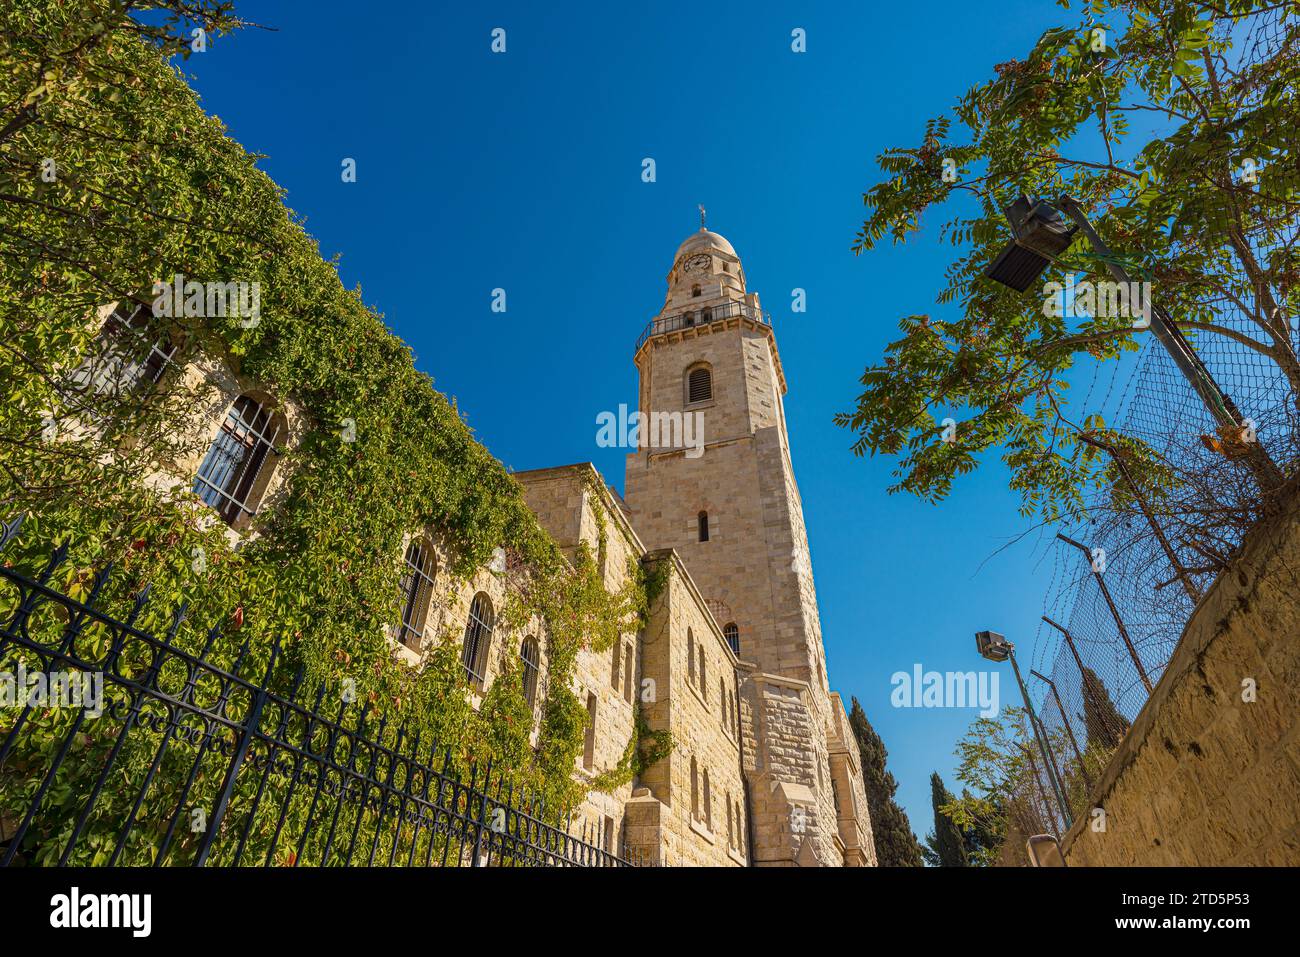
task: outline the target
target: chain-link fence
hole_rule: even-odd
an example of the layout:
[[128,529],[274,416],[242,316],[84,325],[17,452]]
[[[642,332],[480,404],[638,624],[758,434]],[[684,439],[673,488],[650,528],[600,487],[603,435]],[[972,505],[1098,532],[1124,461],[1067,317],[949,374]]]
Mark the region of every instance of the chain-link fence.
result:
[[[1230,441],[1164,347],[1149,338],[1126,380],[1117,371],[1098,371],[1083,400],[1088,411],[1111,410],[1121,445],[1104,450],[1113,466],[1112,481],[1092,497],[1089,518],[1058,529],[1048,548],[1053,570],[1026,679],[1054,765],[1050,770],[1039,759],[1020,787],[1017,800],[1032,808],[1046,829],[1063,835],[1067,825],[1051,776],[1058,778],[1071,819],[1086,813],[1093,788],[1168,664],[1196,605],[1231,560],[1246,533],[1269,511],[1270,493],[1246,465],[1244,450]],[[1196,294],[1169,311],[1223,393],[1233,401],[1248,427],[1243,441],[1258,443],[1286,479],[1294,476],[1300,463],[1300,408],[1293,368],[1300,346],[1294,309],[1296,248],[1300,210],[1271,199],[1253,202],[1245,189],[1228,206],[1244,213],[1252,228],[1243,230],[1226,221],[1220,235],[1200,235],[1183,242],[1224,248],[1225,273],[1208,277]],[[1300,35],[1295,18],[1273,13],[1239,26],[1240,73],[1281,58],[1300,63]]]

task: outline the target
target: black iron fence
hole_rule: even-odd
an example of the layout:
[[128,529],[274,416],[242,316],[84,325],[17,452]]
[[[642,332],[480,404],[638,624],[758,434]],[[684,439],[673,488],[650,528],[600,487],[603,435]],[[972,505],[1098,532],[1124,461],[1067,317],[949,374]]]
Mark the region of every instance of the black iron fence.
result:
[[[271,678],[281,664],[279,646],[258,657],[244,644],[225,666],[213,659],[214,629],[195,654],[182,649],[176,639],[185,612],[178,610],[162,636],[137,626],[150,594],[142,589],[123,618],[101,608],[111,569],[100,571],[77,598],[51,584],[67,553],[61,547],[36,576],[0,566],[0,865],[74,865],[485,866],[604,867],[639,863],[571,833],[569,812],[552,813],[537,797],[508,783],[514,777],[489,764],[460,769],[448,751],[383,719],[375,720],[345,692],[318,682],[310,692],[301,669],[286,689],[274,690]],[[22,523],[16,519],[0,531],[0,559]]]

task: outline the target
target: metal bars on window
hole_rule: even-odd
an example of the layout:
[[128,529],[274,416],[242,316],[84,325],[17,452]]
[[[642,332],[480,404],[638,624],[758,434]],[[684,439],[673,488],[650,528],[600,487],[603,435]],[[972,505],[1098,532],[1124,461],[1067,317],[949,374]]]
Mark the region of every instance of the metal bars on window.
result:
[[258,503],[252,496],[258,489],[258,482],[269,457],[279,454],[275,444],[281,428],[270,410],[251,396],[241,395],[232,405],[195,478],[193,490],[202,500],[215,509],[228,524],[233,524],[244,514],[253,515]]
[[494,623],[494,614],[490,600],[485,593],[480,592],[475,595],[472,601],[462,649],[462,662],[471,681],[483,682],[488,649],[490,645]]
[[402,643],[418,651],[424,631],[434,583],[433,572],[434,558],[428,544],[423,541],[414,541],[408,546],[404,561],[405,569],[401,583],[401,587],[404,598],[401,629],[398,640]]

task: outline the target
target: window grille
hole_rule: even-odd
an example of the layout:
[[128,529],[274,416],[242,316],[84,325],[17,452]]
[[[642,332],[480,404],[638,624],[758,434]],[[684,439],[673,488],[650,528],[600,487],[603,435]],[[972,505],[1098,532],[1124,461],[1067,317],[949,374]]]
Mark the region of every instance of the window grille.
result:
[[97,339],[99,352],[74,374],[73,383],[98,395],[120,395],[146,392],[162,378],[178,348],[167,334],[156,335],[151,328],[152,311],[150,307],[133,300],[128,300],[118,304],[105,322]]
[[433,589],[435,561],[428,544],[423,541],[413,541],[408,547],[405,557],[405,570],[401,584],[404,600],[401,631],[398,640],[408,646],[418,650],[423,634]]
[[531,707],[535,702],[540,666],[540,655],[539,646],[536,638],[530,636],[525,638],[521,646],[520,654],[523,670],[523,686],[526,700]]
[[264,483],[259,480],[270,459],[272,466],[279,451],[275,445],[280,429],[277,419],[267,407],[250,396],[242,395],[232,405],[220,430],[203,461],[194,482],[193,490],[202,500],[215,509],[228,524],[233,525],[242,515],[254,515]]
[[462,661],[470,681],[483,681],[488,648],[491,641],[494,622],[494,615],[490,599],[481,591],[473,599],[466,627],[462,652]]
[[740,652],[738,626],[733,621],[724,625],[724,636],[735,654],[738,656]]

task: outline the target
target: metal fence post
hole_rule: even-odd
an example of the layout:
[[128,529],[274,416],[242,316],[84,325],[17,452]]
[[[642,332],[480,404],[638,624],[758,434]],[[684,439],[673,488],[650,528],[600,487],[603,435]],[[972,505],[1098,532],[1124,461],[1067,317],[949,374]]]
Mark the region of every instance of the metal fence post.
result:
[[218,831],[226,813],[235,785],[237,776],[246,756],[252,740],[257,735],[261,714],[268,697],[268,690],[275,662],[279,652],[279,642],[277,638],[272,647],[264,679],[256,691],[253,702],[240,734],[239,745],[228,766],[219,798],[209,822],[207,830],[195,860],[195,866],[205,866]]
[[1153,691],[1153,686],[1138,655],[1117,607],[1101,574],[1091,563],[1091,551],[1083,544],[1058,532],[1057,538],[1081,550],[1089,560],[1092,573],[1105,600],[1135,666],[1149,696]]

